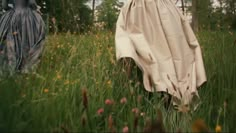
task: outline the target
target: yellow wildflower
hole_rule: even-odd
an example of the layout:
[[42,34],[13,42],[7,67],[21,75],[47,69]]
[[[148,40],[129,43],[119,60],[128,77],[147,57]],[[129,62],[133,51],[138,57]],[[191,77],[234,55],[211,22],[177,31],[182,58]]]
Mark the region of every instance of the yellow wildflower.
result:
[[209,132],[208,129],[207,125],[205,124],[204,120],[200,119],[199,119],[195,121],[192,126],[192,132],[197,132],[195,133],[204,132]]
[[71,81],[67,80],[64,82],[64,85],[68,85],[70,82]]
[[49,91],[49,89],[44,89],[44,93],[48,93]]
[[218,133],[222,132],[222,127],[219,125],[217,125],[215,129],[215,132]]
[[108,80],[107,83],[109,85],[113,84],[112,83],[111,80]]
[[57,77],[57,78],[59,81],[62,77],[58,72]]

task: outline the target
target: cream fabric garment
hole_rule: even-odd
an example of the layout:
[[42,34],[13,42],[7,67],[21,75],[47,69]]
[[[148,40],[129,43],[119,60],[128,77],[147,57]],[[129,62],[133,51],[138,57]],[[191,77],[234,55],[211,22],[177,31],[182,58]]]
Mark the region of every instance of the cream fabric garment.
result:
[[151,92],[156,92],[164,91],[174,96],[174,104],[190,104],[194,96],[198,97],[198,93],[197,88],[201,86],[206,80],[206,76],[200,46],[191,28],[189,23],[179,10],[171,0],[129,0],[126,5],[122,9],[117,23],[116,36],[116,54],[118,59],[129,57],[133,59],[143,72],[143,78],[145,89]]

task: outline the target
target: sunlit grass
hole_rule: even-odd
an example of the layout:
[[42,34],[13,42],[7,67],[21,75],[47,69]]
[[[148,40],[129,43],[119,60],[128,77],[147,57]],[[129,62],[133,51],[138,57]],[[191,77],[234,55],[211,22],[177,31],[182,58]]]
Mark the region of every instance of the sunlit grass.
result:
[[[48,36],[45,47],[45,51],[42,60],[36,72],[28,75],[19,75],[0,80],[0,131],[48,131],[52,132],[61,131],[115,131],[119,132],[126,131],[143,131],[147,127],[150,120],[154,120],[160,118],[160,110],[162,113],[164,126],[167,131],[190,131],[201,128],[199,126],[205,125],[211,131],[235,131],[234,122],[236,115],[235,110],[236,82],[236,45],[234,44],[235,38],[235,33],[229,32],[203,32],[199,33],[199,40],[202,46],[208,79],[208,83],[200,89],[201,103],[198,109],[194,112],[184,113],[178,112],[171,108],[167,110],[163,107],[163,102],[159,94],[150,95],[146,92],[140,83],[137,68],[133,68],[133,79],[128,79],[122,65],[117,63],[115,57],[114,34],[109,32],[99,33],[88,33],[83,35],[69,34],[62,34],[54,36]],[[85,108],[85,101],[88,106]],[[87,100],[84,99],[86,94]]]

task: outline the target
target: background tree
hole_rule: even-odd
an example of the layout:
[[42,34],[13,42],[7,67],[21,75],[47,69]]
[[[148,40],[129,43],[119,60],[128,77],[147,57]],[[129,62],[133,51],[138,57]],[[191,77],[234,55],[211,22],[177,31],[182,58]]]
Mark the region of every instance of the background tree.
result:
[[198,32],[199,27],[197,26],[199,26],[198,23],[198,14],[197,10],[198,6],[198,0],[192,0],[192,27],[195,32]]
[[98,20],[99,22],[103,22],[105,25],[104,29],[114,29],[116,21],[117,21],[117,19],[119,12],[120,9],[123,4],[121,3],[117,0],[103,0],[100,6],[97,7],[98,13],[99,11],[98,16]]
[[195,32],[198,32],[199,29],[210,29],[212,24],[213,24],[214,18],[212,18],[213,7],[212,6],[212,1],[210,0],[192,0],[192,4],[191,8],[192,14],[192,27]]
[[215,25],[218,29],[219,28],[223,30],[226,30],[230,28],[236,29],[236,13],[235,15],[236,9],[236,0],[217,0],[218,4],[218,6],[216,7],[214,7],[213,11],[211,13],[211,19],[209,19],[213,22],[211,26],[214,27]]
[[231,22],[230,25],[234,28],[236,29],[236,0],[224,0],[225,6],[224,8],[226,15],[227,13],[226,18],[227,16],[226,20],[227,22]]
[[212,19],[215,19],[211,17],[211,16],[213,9],[211,0],[197,0],[197,7],[198,21],[199,27],[197,28],[204,29],[210,29],[210,28],[212,24]]
[[[75,32],[73,31],[80,32],[87,31],[88,28],[92,26],[94,20],[103,23],[105,29],[114,29],[116,23],[120,8],[124,4],[116,0],[37,0],[38,4],[42,7],[41,10],[44,14],[48,14],[47,15],[44,20],[49,20],[52,28],[54,23],[53,24],[52,20],[56,20],[56,25],[58,28],[58,32],[62,31],[64,32],[68,31]],[[179,2],[178,5],[182,9],[183,13],[187,13],[186,16],[192,14],[192,24],[194,31],[202,30],[213,30],[219,27],[223,29],[230,26],[236,30],[236,0],[214,0],[219,2],[219,5],[217,7],[213,7],[213,0],[174,0],[175,1]]]
[[49,14],[50,21],[51,23],[52,18],[55,18],[59,31],[68,32],[66,31],[77,32],[81,32],[86,30],[92,23],[92,11],[90,7],[88,7],[87,2],[90,0],[38,0],[39,5],[42,5],[45,1],[47,9],[47,13]]
[[94,22],[95,16],[94,17],[95,14],[95,6],[96,0],[92,0],[92,18]]

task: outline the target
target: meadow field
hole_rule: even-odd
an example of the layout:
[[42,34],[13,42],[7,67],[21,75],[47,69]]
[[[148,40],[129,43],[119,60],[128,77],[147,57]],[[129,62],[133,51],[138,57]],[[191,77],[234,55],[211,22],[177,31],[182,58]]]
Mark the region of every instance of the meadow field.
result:
[[0,131],[3,132],[101,132],[138,132],[154,130],[164,130],[170,132],[180,132],[203,131],[221,132],[236,131],[235,123],[236,117],[236,46],[235,42],[236,36],[236,32],[216,31],[203,31],[198,34],[199,41],[201,44],[208,78],[208,82],[202,87],[199,90],[201,101],[197,110],[189,110],[185,108],[178,110],[171,108],[167,109],[164,107],[163,100],[158,92],[151,95],[145,91],[139,79],[138,68],[134,67],[132,73],[132,78],[128,78],[121,64],[116,61],[115,54],[114,33],[110,32],[87,33],[82,35],[66,33],[68,34],[49,35],[46,40],[44,53],[40,64],[35,72],[31,74],[23,74],[12,77],[8,76],[0,79]]

